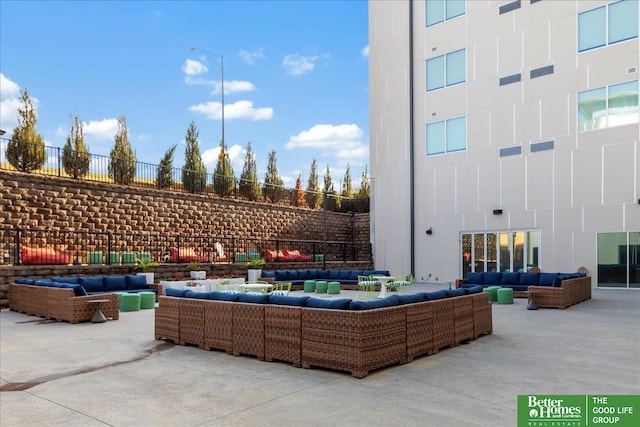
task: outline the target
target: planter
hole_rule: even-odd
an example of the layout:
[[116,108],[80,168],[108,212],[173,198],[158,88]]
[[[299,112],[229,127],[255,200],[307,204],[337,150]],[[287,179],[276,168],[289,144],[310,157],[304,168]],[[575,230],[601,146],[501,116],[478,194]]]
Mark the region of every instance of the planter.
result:
[[255,283],[260,279],[262,271],[261,269],[248,269],[248,283]]
[[147,285],[150,285],[155,283],[154,280],[154,272],[144,272],[142,273],[137,273],[137,275],[147,276],[146,277],[146,281]]
[[198,279],[202,280],[206,279],[206,271],[191,271],[190,273],[190,277],[193,279]]

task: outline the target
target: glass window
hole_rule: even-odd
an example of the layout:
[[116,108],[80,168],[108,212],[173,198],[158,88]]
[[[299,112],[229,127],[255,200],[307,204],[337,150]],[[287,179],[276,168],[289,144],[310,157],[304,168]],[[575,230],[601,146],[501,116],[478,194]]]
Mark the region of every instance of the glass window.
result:
[[433,123],[427,125],[427,155],[440,154],[445,152],[445,122],[443,121],[441,122]]
[[578,50],[581,52],[585,50],[592,49],[606,44],[606,6],[578,14]]
[[465,14],[465,0],[446,0],[446,20]]
[[444,0],[426,0],[426,27],[444,21],[444,14],[445,4]]
[[[462,277],[466,279],[468,272],[489,272],[498,271],[502,272],[519,271],[528,271],[533,267],[539,267],[540,232],[531,230],[515,230],[513,231],[485,232],[467,232],[461,235],[461,251]],[[640,261],[640,244],[638,244],[638,258]],[[640,234],[638,233],[638,243],[640,243]]]
[[460,151],[466,149],[466,120],[465,116],[460,118],[453,119],[446,121],[446,152]]
[[620,84],[609,86],[608,91],[608,121],[607,126],[610,127],[628,124],[639,123],[639,110],[638,81],[633,81]]
[[610,44],[633,38],[638,36],[638,28],[639,24],[638,13],[638,0],[627,0],[614,3],[609,5],[608,14],[608,41]]
[[441,88],[445,86],[444,69],[445,71],[444,60],[444,55],[436,58],[431,59],[426,61],[427,85],[427,91]]
[[484,247],[484,234],[474,234],[474,261],[475,259],[474,268],[474,272],[483,272],[487,271],[486,268],[486,261]]
[[638,123],[640,121],[639,108],[639,91],[638,80],[585,91],[578,93],[578,131],[585,131]]
[[466,61],[465,54],[467,50],[463,49],[458,51],[450,53],[446,55],[446,86],[464,82],[466,79]]
[[606,117],[606,88],[600,88],[578,93],[578,130],[581,131],[597,129],[605,127]]

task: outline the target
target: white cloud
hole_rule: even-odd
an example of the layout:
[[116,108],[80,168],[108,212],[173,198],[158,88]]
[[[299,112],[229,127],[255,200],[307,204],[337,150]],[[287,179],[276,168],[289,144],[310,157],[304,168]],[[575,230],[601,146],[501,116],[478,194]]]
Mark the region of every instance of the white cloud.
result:
[[[10,134],[17,124],[18,109],[21,105],[20,96],[20,86],[2,74],[0,72],[0,128]],[[32,99],[36,105],[37,99],[32,98]]]
[[151,140],[152,138],[148,135],[144,134],[140,134],[136,136],[136,140],[139,142],[146,142]]
[[[255,109],[251,101],[242,100],[234,103],[225,105],[225,120],[241,119],[245,119],[254,121],[271,119],[273,115],[273,109],[269,107]],[[199,104],[189,107],[189,111],[193,111],[204,115],[210,119],[221,119],[221,113],[222,111],[220,102],[209,102]]]
[[98,121],[83,122],[85,136],[92,137],[99,139],[112,139],[115,135],[117,131],[118,125],[118,121],[115,117],[111,119],[105,119]]
[[289,73],[295,75],[301,75],[310,72],[314,69],[315,65],[315,61],[319,60],[319,56],[303,56],[296,54],[292,54],[290,55],[286,55],[283,60],[283,66],[287,71]]
[[241,50],[239,54],[240,57],[246,64],[251,65],[255,64],[256,60],[265,58],[264,57],[264,48],[260,48],[252,52],[250,52],[245,50]]
[[189,59],[186,59],[185,63],[182,68],[184,73],[189,76],[199,75],[209,70],[205,65],[198,61]]
[[[255,90],[255,86],[253,83],[246,81],[240,81],[235,80],[231,81],[225,81],[225,85],[224,89],[225,91],[225,95],[235,93],[246,92],[250,92]],[[220,93],[221,89],[221,85],[216,83],[216,91],[213,93]]]
[[369,45],[368,45],[361,49],[361,54],[364,58],[368,58],[369,56]]
[[335,157],[342,166],[348,163],[352,165],[361,165],[368,158],[369,152],[368,146],[362,142],[363,132],[356,124],[329,125],[325,124],[314,125],[311,129],[300,132],[298,135],[291,136],[289,140],[285,145],[285,149],[298,149],[302,148],[319,150],[324,157]]
[[[243,167],[246,151],[242,146],[236,144],[229,147],[227,147],[227,152],[234,170],[235,175],[239,177]],[[217,163],[220,151],[220,146],[206,150],[201,155],[203,161],[209,173],[213,173],[215,171],[215,167]]]

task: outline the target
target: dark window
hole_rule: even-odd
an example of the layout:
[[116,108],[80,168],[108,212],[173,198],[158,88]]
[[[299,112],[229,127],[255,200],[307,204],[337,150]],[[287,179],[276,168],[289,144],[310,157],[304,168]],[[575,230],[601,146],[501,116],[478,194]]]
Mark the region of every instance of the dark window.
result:
[[554,141],[552,140],[548,141],[531,144],[530,149],[531,153],[535,152],[554,149]]
[[504,148],[500,149],[500,157],[518,155],[520,155],[522,150],[521,151],[521,146],[515,146],[517,147],[512,147]]
[[530,77],[531,79],[539,77],[546,75],[551,74],[554,72],[554,66],[552,65],[548,65],[550,66],[547,66],[531,70],[530,73]]
[[499,10],[499,14],[503,14],[519,8],[521,7],[521,2],[522,1],[518,0],[511,3],[506,4],[500,7]]
[[517,74],[516,74],[500,78],[499,86],[507,85],[513,83],[522,81],[521,80],[521,74],[519,73]]

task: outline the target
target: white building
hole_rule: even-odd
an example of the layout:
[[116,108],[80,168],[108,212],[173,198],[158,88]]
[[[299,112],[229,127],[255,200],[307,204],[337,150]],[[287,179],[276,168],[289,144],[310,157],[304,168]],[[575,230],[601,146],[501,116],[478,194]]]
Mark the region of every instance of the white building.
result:
[[373,0],[369,1],[370,106],[370,136],[372,191],[372,236],[376,268],[389,269],[392,274],[414,273],[417,281],[446,282],[463,277],[469,271],[523,271],[535,265],[545,272],[573,272],[584,265],[597,286],[640,287],[640,143],[638,92],[640,43],[638,38],[639,16],[638,0],[521,0],[513,1],[465,0],[391,1]]

